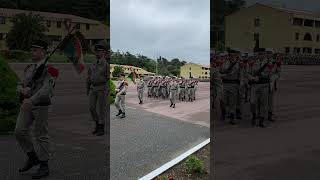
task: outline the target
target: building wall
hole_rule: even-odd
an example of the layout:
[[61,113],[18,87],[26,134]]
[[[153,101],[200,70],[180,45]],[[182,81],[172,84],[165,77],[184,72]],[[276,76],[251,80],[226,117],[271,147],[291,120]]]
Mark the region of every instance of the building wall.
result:
[[[209,68],[204,67],[201,65],[191,63],[187,63],[189,64],[186,64],[180,68],[180,76],[184,78],[189,79],[190,75],[190,71],[193,78],[197,78],[206,79],[210,78],[210,75]],[[206,73],[208,74],[205,74]]]
[[[79,31],[84,35],[85,39],[89,40],[90,45],[94,44],[100,40],[106,40],[109,44],[110,40],[110,32],[109,27],[108,27],[101,23],[97,25],[97,22],[93,20],[95,22],[80,23],[80,29],[75,29]],[[60,40],[67,34],[67,30],[64,23],[64,20],[60,18],[50,17],[44,17],[45,21],[43,22],[45,26],[47,26],[47,27],[49,31],[45,33],[46,35],[55,37]],[[0,15],[0,16],[5,18],[6,23],[4,24],[0,24],[0,33],[6,35],[10,30],[12,26],[12,24],[10,21],[10,17],[3,12]],[[5,40],[3,39],[1,40],[0,41],[0,49],[5,49]],[[61,28],[57,28],[57,22],[60,21],[61,23]],[[78,23],[79,22],[71,22],[72,27]],[[90,27],[89,31],[86,28],[86,24],[88,23]],[[51,25],[49,28],[47,25],[47,20],[48,22],[49,20]]]
[[123,68],[125,74],[127,75],[131,74],[131,70],[130,69],[134,70],[136,74],[141,75],[154,75],[154,73],[149,72],[141,68],[132,66],[122,65],[110,64],[110,77],[112,77],[112,72],[114,71],[114,67],[117,66],[119,66]]
[[[320,36],[320,28],[301,26],[301,27],[293,25],[293,18],[298,17],[316,19],[318,18],[312,16],[280,11],[276,9],[269,7],[258,5],[254,5],[254,6],[247,8],[241,10],[231,15],[226,17],[226,47],[234,48],[238,48],[244,51],[252,52],[255,45],[254,37],[254,33],[259,33],[260,37],[260,47],[267,48],[273,48],[275,51],[285,53],[285,47],[290,47],[291,53],[294,47],[303,47],[320,48],[320,43],[316,41],[316,37],[318,33]],[[308,32],[311,33],[313,40],[312,42],[306,41],[303,40],[303,36]],[[254,22],[255,18],[260,18],[260,26],[255,28]],[[295,33],[297,32],[301,35],[299,40],[295,40]]]

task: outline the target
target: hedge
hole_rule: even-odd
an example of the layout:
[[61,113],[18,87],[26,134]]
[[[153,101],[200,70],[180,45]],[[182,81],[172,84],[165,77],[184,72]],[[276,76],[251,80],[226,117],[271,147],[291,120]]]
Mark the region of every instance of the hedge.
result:
[[0,55],[0,110],[0,133],[12,131],[14,128],[17,115],[19,111],[19,105],[20,107],[19,99],[18,94],[17,96],[16,89],[17,83],[19,80],[16,74],[15,73],[4,60]]
[[116,94],[115,89],[116,87],[113,81],[110,80],[109,82],[110,94],[110,99],[109,100],[110,104],[113,104],[115,100]]

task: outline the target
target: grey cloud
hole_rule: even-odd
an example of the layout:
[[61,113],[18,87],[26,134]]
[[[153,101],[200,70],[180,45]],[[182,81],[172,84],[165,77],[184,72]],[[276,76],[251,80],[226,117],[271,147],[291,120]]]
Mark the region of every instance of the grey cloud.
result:
[[210,11],[209,0],[123,0],[111,0],[111,46],[113,50],[129,51],[135,54],[139,53],[154,58],[161,55],[170,59],[177,58],[188,61],[204,64],[209,64],[210,20]]

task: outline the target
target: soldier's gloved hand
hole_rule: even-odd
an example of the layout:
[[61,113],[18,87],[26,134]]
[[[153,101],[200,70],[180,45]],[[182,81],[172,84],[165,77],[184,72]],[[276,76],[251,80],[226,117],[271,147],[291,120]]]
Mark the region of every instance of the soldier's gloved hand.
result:
[[31,97],[31,88],[27,87],[26,88],[22,88],[20,91],[21,94],[25,97]]
[[32,109],[32,103],[31,99],[27,98],[29,99],[24,99],[21,107],[22,107],[23,110],[28,111]]

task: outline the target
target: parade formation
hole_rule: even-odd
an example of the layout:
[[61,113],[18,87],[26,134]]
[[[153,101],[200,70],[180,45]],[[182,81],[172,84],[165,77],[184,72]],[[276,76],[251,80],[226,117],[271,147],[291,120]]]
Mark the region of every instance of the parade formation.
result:
[[192,77],[189,79],[173,77],[163,76],[149,77],[145,83],[142,76],[140,76],[138,80],[136,80],[139,101],[139,104],[143,104],[143,93],[145,88],[147,88],[147,94],[148,98],[159,99],[167,100],[168,98],[170,101],[170,107],[175,108],[176,102],[177,99],[181,101],[188,101],[192,102],[196,100],[196,92],[198,85],[198,80],[193,79]]
[[[283,59],[283,55],[279,53],[274,53],[272,49],[259,48],[253,53],[246,53],[236,50],[231,50],[217,54],[211,51],[212,75],[211,84],[213,100],[219,103],[221,111],[221,120],[224,121],[228,119],[230,124],[235,125],[237,120],[243,119],[244,104],[245,105],[249,102],[250,106],[251,122],[252,126],[266,127],[265,121],[267,120],[271,122],[275,121],[273,111],[274,105],[273,103],[274,95],[277,90],[277,83],[280,77],[281,70],[281,66]],[[212,108],[216,108],[212,102]]]

